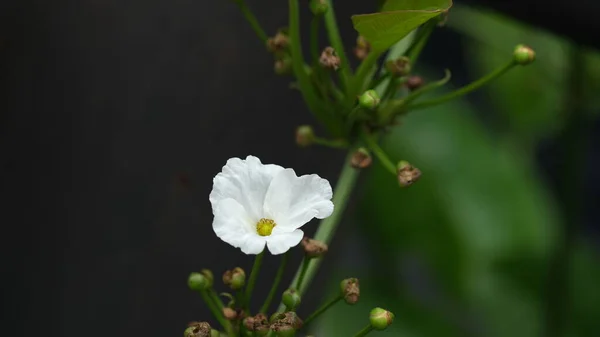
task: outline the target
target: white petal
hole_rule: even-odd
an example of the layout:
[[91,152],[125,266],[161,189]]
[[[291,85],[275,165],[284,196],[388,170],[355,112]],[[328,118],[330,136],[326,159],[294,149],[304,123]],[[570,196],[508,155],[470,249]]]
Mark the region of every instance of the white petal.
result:
[[297,229],[291,232],[274,234],[267,237],[267,246],[272,255],[276,255],[284,253],[288,251],[289,249],[298,245],[304,236],[304,234],[302,230]]
[[258,221],[262,216],[265,195],[272,180],[276,174],[283,170],[282,166],[274,165],[263,165],[258,158],[249,155],[245,160],[234,158],[229,159],[223,169],[213,180],[213,188],[209,197],[214,214],[217,205],[224,199],[231,198],[235,200],[243,207],[254,222]]
[[315,217],[321,219],[328,217],[333,211],[334,206],[330,200],[332,197],[332,188],[328,181],[316,175],[305,175],[298,178],[293,169],[285,169],[277,174],[271,183],[266,195],[264,205],[264,215],[274,220],[279,228],[289,232],[300,227],[308,222]]
[[215,209],[215,214],[213,222],[213,229],[219,238],[233,246],[242,250],[245,254],[257,254],[263,251],[266,243],[265,238],[258,235],[255,229],[256,225],[247,213],[245,209],[234,199],[228,198],[219,202]]

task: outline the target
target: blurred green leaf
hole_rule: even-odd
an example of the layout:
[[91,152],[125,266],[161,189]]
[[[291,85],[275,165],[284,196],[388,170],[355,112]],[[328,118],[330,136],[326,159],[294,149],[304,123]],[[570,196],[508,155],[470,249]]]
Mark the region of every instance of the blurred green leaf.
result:
[[371,43],[374,50],[381,51],[385,50],[393,45],[419,26],[452,6],[452,0],[388,0],[384,5],[380,13],[356,15],[352,16],[354,28]]

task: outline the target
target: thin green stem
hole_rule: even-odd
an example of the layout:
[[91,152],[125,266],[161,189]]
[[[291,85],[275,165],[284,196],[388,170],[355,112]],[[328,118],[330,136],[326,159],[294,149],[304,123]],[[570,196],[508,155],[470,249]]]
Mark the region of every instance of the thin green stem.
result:
[[423,49],[427,43],[433,31],[437,24],[437,18],[433,18],[424,24],[418,33],[416,38],[407,52],[406,55],[410,60],[411,66],[413,69]]
[[[348,202],[349,198],[358,178],[360,171],[351,167],[351,162],[353,151],[350,151],[344,163],[336,186],[332,201],[335,206],[334,210],[331,216],[321,221],[314,238],[319,241],[329,244],[339,224]],[[314,277],[320,265],[322,259],[311,259],[307,270],[305,274],[301,285],[301,289],[306,289]],[[294,279],[291,283],[291,287],[297,284],[298,279],[300,276],[300,270],[298,270]],[[282,303],[277,311],[281,312],[286,308]],[[297,291],[302,295],[302,290]]]
[[260,314],[261,313],[265,314],[269,308],[273,298],[276,293],[283,276],[287,263],[289,255],[287,251],[282,257],[279,268],[278,269],[274,281],[267,297],[260,310]]
[[407,108],[407,110],[416,110],[425,108],[441,104],[447,102],[451,100],[465,95],[481,87],[502,75],[515,66],[516,64],[512,59],[511,61],[500,67],[495,70],[489,74],[472,83],[457,90],[437,98],[427,101],[410,105]]
[[222,310],[218,308],[216,303],[213,300],[210,295],[207,291],[199,291],[199,293],[213,315],[217,320],[221,326],[225,329],[228,334],[232,336],[232,328],[231,323],[224,318]]
[[208,294],[209,296],[213,301],[217,307],[221,310],[224,308],[224,305],[221,299],[213,288],[212,288],[208,290]]
[[369,324],[361,330],[356,334],[355,333],[354,337],[361,337],[365,336],[373,330],[373,327]]
[[319,16],[313,16],[310,27],[310,47],[312,62],[313,67],[318,65],[319,55],[319,40],[318,42],[319,25],[321,17]]
[[300,274],[298,278],[296,283],[295,288],[298,291],[300,291],[303,280],[306,274],[307,269],[309,265],[310,259],[308,259],[305,257],[302,261]]
[[248,311],[250,305],[252,293],[260,270],[265,253],[265,249],[261,253],[256,256],[251,272],[246,288],[244,302],[245,300],[245,307]]
[[340,301],[343,297],[342,295],[338,295],[338,296],[331,300],[327,302],[320,307],[307,317],[304,321],[303,327],[309,326],[308,325],[308,324],[320,315],[327,311],[327,310]]
[[264,30],[262,28],[257,19],[248,7],[245,0],[233,0],[238,6],[256,34],[265,45],[268,37]]
[[340,149],[347,148],[349,145],[347,141],[343,139],[338,139],[334,140],[326,139],[318,137],[315,137],[314,142],[316,144],[329,147],[334,148]]
[[338,27],[335,16],[332,0],[327,0],[328,5],[328,9],[324,16],[325,25],[330,43],[340,58],[341,64],[341,68],[339,71],[340,80],[342,87],[346,89],[352,73],[350,67],[345,51],[344,47]]
[[348,102],[351,105],[356,99],[357,95],[359,95],[364,88],[365,83],[369,83],[371,81],[371,77],[374,73],[373,68],[376,65],[377,61],[381,55],[381,52],[371,51],[367,56],[361,63],[358,68],[355,75],[352,79],[351,84],[348,88],[347,94]]
[[373,138],[365,133],[363,133],[362,138],[368,146],[373,152],[379,160],[384,167],[391,173],[395,175],[397,174],[397,170],[396,165],[392,162],[384,151]]

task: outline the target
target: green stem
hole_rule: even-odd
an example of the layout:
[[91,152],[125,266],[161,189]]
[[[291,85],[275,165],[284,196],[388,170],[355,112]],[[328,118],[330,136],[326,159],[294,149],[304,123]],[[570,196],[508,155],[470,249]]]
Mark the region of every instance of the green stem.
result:
[[316,144],[333,148],[336,148],[341,149],[346,148],[349,146],[347,142],[343,139],[334,140],[326,139],[318,137],[315,137],[314,142]]
[[314,67],[318,66],[319,57],[319,53],[318,34],[319,30],[320,16],[313,16],[310,27],[310,48],[313,68]]
[[437,18],[433,18],[424,24],[418,33],[417,37],[413,42],[409,50],[407,51],[406,56],[410,59],[411,65],[413,69],[423,49],[427,43],[433,31],[437,24],[438,20]]
[[355,335],[354,337],[361,337],[365,336],[373,330],[373,327],[370,325],[368,325],[365,327],[356,334]]
[[266,249],[256,256],[246,288],[244,302],[245,300],[245,307],[248,312],[248,310],[250,305],[252,293],[260,270],[265,253]]
[[347,89],[348,85],[351,75],[351,71],[349,63],[345,51],[341,37],[336,20],[332,0],[327,0],[328,5],[328,9],[324,16],[325,25],[330,43],[340,58],[341,64],[341,68],[339,69],[340,81],[343,88]]
[[269,308],[269,307],[282,279],[283,274],[285,270],[287,263],[289,255],[287,251],[282,258],[273,283],[270,291],[265,301],[260,310],[260,314],[261,313],[265,314]]
[[369,83],[371,80],[370,76],[374,74],[373,68],[377,61],[381,55],[381,52],[371,51],[367,56],[361,63],[358,68],[355,75],[352,79],[351,84],[347,91],[348,95],[348,104],[352,104],[356,100],[356,96],[359,95],[364,88],[365,83]]
[[[339,224],[352,191],[358,178],[360,171],[351,167],[351,162],[353,151],[350,151],[343,165],[340,176],[334,191],[335,191],[332,202],[335,206],[334,210],[331,216],[321,221],[314,238],[319,241],[329,244]],[[305,290],[314,277],[320,265],[322,259],[311,259],[301,285],[301,289]],[[294,279],[291,283],[291,287],[297,284],[298,279],[300,276],[300,270],[298,270]],[[281,312],[286,308],[282,303],[277,312]],[[302,291],[298,290],[301,296]]]
[[331,307],[341,300],[343,297],[342,295],[338,295],[337,297],[327,302],[307,317],[304,321],[303,327],[306,327],[313,320],[326,311]]
[[211,289],[208,290],[208,294],[209,296],[213,301],[217,307],[221,310],[224,308],[224,305],[221,299],[218,295],[215,290],[211,288]]
[[227,331],[228,335],[232,336],[232,328],[231,323],[224,318],[222,310],[218,308],[216,303],[212,299],[207,291],[198,291],[211,312],[224,329]]
[[266,44],[268,38],[267,35],[260,25],[257,19],[248,7],[244,0],[233,0],[238,6],[256,34],[263,43]]
[[298,291],[300,291],[303,280],[306,274],[307,269],[310,261],[312,259],[308,259],[305,257],[302,261],[300,274],[298,278],[296,283],[295,288]]
[[421,109],[441,104],[451,100],[467,94],[481,87],[502,75],[515,66],[517,64],[512,60],[504,65],[498,68],[489,74],[472,83],[457,90],[437,98],[427,101],[410,105],[407,108],[407,110],[414,110]]
[[385,168],[389,171],[394,175],[398,174],[397,173],[397,169],[396,165],[392,162],[384,151],[372,137],[364,133],[363,132],[362,138],[368,146],[373,152]]

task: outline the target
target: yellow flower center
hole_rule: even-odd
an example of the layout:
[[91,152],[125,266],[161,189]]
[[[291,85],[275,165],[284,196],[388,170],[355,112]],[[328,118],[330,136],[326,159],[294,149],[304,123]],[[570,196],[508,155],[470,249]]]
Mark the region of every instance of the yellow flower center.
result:
[[257,232],[260,236],[267,236],[271,235],[273,229],[276,225],[276,224],[273,220],[264,218],[261,218],[258,222],[256,226]]

